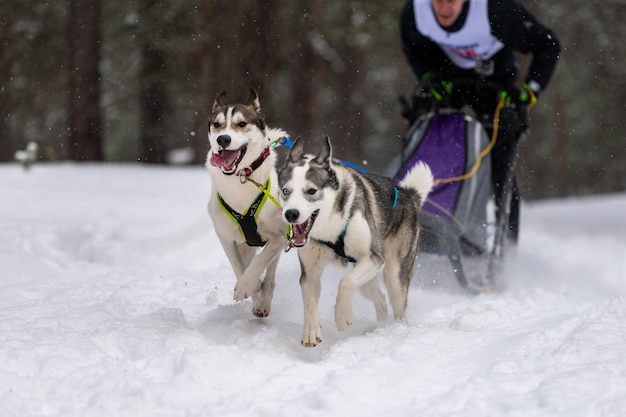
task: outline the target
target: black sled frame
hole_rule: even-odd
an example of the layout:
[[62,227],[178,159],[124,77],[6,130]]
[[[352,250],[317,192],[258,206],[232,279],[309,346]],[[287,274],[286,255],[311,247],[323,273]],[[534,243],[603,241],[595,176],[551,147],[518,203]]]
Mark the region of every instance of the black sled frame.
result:
[[497,291],[499,282],[497,276],[501,269],[504,258],[510,243],[507,238],[507,232],[509,228],[508,220],[510,212],[513,183],[514,166],[507,175],[503,196],[503,204],[504,210],[496,210],[493,200],[485,209],[493,212],[494,222],[489,228],[488,245],[484,250],[473,245],[463,238],[464,230],[455,219],[446,219],[423,210],[419,213],[419,218],[421,227],[419,248],[421,253],[442,254],[448,258],[457,281],[463,289],[471,293],[487,293]]
[[[517,150],[518,139],[511,146],[515,146],[515,150],[511,154],[501,190],[500,207],[496,207],[493,189],[491,189],[491,196],[485,209],[489,212],[487,217],[490,223],[486,225],[488,233],[487,242],[483,248],[478,247],[464,238],[465,229],[460,221],[450,214],[448,218],[438,216],[426,210],[421,210],[419,217],[421,226],[420,239],[420,253],[445,255],[448,259],[458,284],[466,291],[474,294],[494,292],[499,288],[498,276],[501,271],[506,255],[512,244],[508,238],[510,229],[509,220],[514,187],[515,168],[518,155]],[[419,106],[419,94],[413,92],[413,106],[409,107],[405,99],[401,98],[403,106],[403,116],[414,123],[416,119],[416,102]],[[493,123],[490,127],[497,132],[491,139],[494,143],[497,135],[500,110],[507,106],[512,107],[501,99],[493,119],[479,121],[484,126]],[[417,109],[418,114],[427,117],[438,111],[450,112],[460,110],[432,105],[430,100],[430,108],[426,111]],[[526,134],[527,122],[520,119],[518,130],[520,139]],[[512,110],[516,118],[524,118],[525,108]],[[486,86],[495,91],[499,91],[498,86],[490,85]]]

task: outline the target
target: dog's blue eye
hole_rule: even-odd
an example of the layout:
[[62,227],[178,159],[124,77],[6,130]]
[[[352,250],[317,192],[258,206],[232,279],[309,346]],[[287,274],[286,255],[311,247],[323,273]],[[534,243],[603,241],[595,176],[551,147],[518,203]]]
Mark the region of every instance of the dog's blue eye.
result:
[[288,189],[284,188],[282,190],[283,195],[285,195],[286,196],[290,194],[290,191]]

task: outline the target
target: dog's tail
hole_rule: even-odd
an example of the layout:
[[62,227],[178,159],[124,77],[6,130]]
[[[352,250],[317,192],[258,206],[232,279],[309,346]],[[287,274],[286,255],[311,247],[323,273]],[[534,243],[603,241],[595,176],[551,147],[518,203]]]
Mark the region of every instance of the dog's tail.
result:
[[281,129],[277,128],[266,128],[266,133],[271,143],[277,142],[278,143],[282,143],[282,140],[286,138],[288,139],[288,135],[287,132]]
[[420,204],[423,205],[433,187],[434,179],[431,170],[428,165],[422,162],[419,162],[412,168],[400,182],[399,185],[404,188],[409,188],[415,190],[418,194],[420,198]]

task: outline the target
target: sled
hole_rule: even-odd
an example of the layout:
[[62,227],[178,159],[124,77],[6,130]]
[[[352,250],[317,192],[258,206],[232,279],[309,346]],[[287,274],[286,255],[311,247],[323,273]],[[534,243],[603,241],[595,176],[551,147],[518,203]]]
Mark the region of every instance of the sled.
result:
[[385,174],[397,183],[416,162],[422,161],[429,165],[435,179],[435,185],[420,213],[420,252],[447,256],[456,280],[463,289],[472,293],[482,293],[496,291],[499,284],[497,278],[509,243],[506,239],[514,180],[515,160],[510,162],[503,192],[503,210],[496,210],[491,183],[491,170],[490,147],[495,144],[495,137],[489,139],[482,123],[466,113],[451,108],[437,108],[415,119],[407,131],[401,151],[388,166]]

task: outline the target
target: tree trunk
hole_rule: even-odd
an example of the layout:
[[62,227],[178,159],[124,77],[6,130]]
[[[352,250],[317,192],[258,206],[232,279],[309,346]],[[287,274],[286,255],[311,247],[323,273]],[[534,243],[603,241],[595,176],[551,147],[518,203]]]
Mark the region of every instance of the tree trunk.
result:
[[207,23],[198,28],[201,41],[193,59],[193,65],[192,72],[194,79],[194,95],[193,100],[196,110],[195,116],[193,122],[193,134],[190,145],[194,153],[193,164],[201,164],[205,162],[209,146],[207,135],[208,131],[207,123],[212,108],[213,100],[218,92],[214,92],[215,87],[211,76],[214,59],[210,49],[212,41],[212,25],[208,24],[211,20],[211,16],[215,13],[215,0],[201,0],[200,10],[203,22]]
[[276,0],[266,0],[264,1],[254,1],[250,11],[250,15],[245,26],[245,32],[244,37],[249,47],[243,48],[247,56],[242,57],[242,63],[245,65],[246,71],[249,75],[251,86],[257,89],[260,95],[260,99],[263,101],[265,97],[269,97],[272,90],[272,82],[277,70],[276,59],[276,52],[279,51],[278,36],[279,27],[274,20],[267,18],[269,16],[274,16],[278,15],[278,9]]
[[314,38],[318,35],[317,30],[321,26],[323,7],[320,0],[306,0],[306,11],[302,21],[301,43],[295,63],[295,70],[293,74],[293,88],[294,93],[293,104],[294,121],[298,124],[290,129],[297,128],[297,135],[303,135],[307,141],[315,141],[321,144],[323,109],[320,96],[323,89],[323,68],[324,62],[315,49],[313,43]]
[[5,103],[6,102],[5,98],[0,92],[0,162],[6,162],[12,160],[14,155],[15,150],[12,144],[10,135],[11,131],[9,127],[8,119],[9,115],[9,110]]
[[210,19],[207,23],[211,29],[211,42],[210,53],[214,57],[212,71],[206,75],[212,78],[212,98],[215,98],[218,93],[225,90],[228,94],[230,100],[240,101],[246,98],[250,87],[248,75],[244,67],[243,59],[245,51],[251,47],[242,36],[243,32],[241,27],[248,20],[240,8],[241,0],[215,0]]
[[156,47],[151,41],[147,40],[142,47],[142,69],[140,83],[140,162],[160,164],[166,163],[166,119],[168,112],[167,94],[165,84],[167,79],[166,74],[166,61],[165,52]]
[[556,170],[557,182],[560,196],[564,196],[568,194],[567,186],[568,182],[568,162],[569,158],[568,145],[569,142],[567,130],[567,125],[565,116],[566,112],[566,108],[561,92],[561,81],[557,74],[552,81],[553,87],[557,92],[553,97],[554,102],[553,107],[555,111],[555,124],[554,128],[555,138],[555,153],[554,157],[556,166]]
[[[362,75],[365,71],[362,64],[366,61],[361,49],[353,45],[347,37],[342,43],[340,51],[343,64],[343,71],[337,75],[341,82],[337,88],[338,92],[337,103],[342,103],[336,111],[342,113],[341,123],[338,127],[339,136],[332,141],[336,144],[335,148],[339,151],[336,155],[361,165],[365,156],[364,152],[365,143],[371,136],[364,130],[364,115],[365,111],[364,104],[364,83]],[[340,24],[347,28],[351,25],[352,12],[351,8],[346,8],[341,17]]]
[[100,76],[98,68],[100,57],[100,39],[99,24],[101,9],[100,0],[86,1],[68,0],[69,17],[68,22],[68,30],[70,58],[69,87],[69,119],[68,140],[69,158],[76,161],[99,161],[103,159],[102,143],[101,120],[99,108],[99,88]]

